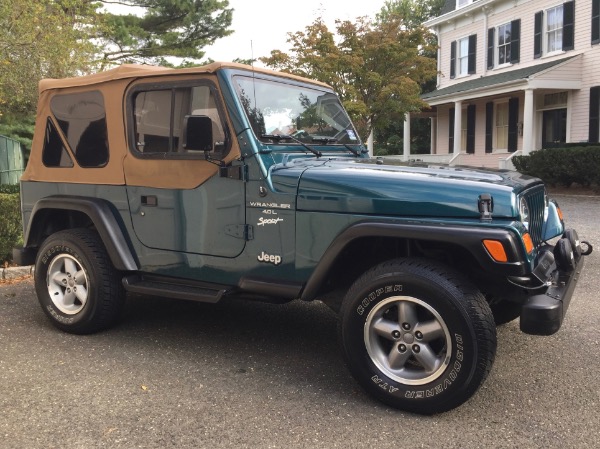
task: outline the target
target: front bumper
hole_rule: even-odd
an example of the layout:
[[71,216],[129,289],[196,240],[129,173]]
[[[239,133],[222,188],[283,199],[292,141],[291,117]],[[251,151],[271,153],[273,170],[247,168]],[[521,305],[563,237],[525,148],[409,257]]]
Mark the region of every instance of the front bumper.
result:
[[535,335],[551,335],[555,333],[560,329],[570,303],[574,290],[582,272],[585,258],[582,254],[574,259],[574,268],[570,270],[555,267],[550,276],[550,285],[544,293],[534,295],[529,297],[522,307],[520,318],[520,329],[525,333]]

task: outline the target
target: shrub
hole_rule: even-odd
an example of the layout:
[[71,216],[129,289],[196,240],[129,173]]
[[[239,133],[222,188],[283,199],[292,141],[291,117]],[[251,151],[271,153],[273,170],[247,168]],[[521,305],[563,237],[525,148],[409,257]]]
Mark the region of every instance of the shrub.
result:
[[558,185],[568,187],[575,183],[585,186],[600,185],[600,146],[591,146],[585,147],[578,146],[574,147],[544,149],[533,152],[529,155],[512,157],[516,169],[521,173],[541,178],[544,182],[554,186]]
[[19,194],[10,194],[0,193],[0,262],[9,261],[12,259],[12,249],[17,245],[22,243],[22,223],[20,205],[20,198]]
[[0,187],[0,194],[16,194],[20,193],[20,185],[16,184],[18,185],[1,184]]

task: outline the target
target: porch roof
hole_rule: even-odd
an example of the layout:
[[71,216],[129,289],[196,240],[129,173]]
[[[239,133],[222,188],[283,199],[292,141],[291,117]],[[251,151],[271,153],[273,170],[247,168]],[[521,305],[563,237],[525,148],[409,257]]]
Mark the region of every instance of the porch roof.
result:
[[[467,80],[456,84],[421,95],[421,98],[431,105],[438,105],[467,97],[473,98],[497,94],[503,87],[509,87],[514,90],[516,86],[519,89],[528,88],[538,88],[543,86],[530,85],[532,80],[535,76],[547,73],[575,59],[579,60],[579,55],[575,55],[519,69],[504,71],[500,73]],[[569,88],[578,88],[579,80],[573,80],[573,82],[562,87]]]

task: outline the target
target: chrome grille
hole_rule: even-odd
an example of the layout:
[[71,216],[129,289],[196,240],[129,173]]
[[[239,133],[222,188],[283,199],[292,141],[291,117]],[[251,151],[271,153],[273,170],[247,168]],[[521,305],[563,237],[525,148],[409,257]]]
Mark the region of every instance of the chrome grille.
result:
[[524,194],[530,213],[529,228],[529,232],[536,247],[542,242],[542,233],[544,221],[545,203],[545,190],[544,186],[539,186],[526,191]]

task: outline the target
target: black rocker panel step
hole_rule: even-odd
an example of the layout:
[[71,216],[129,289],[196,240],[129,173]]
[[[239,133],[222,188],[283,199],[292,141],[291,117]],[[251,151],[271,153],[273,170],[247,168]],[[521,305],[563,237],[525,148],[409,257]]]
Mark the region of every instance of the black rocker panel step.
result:
[[212,303],[217,303],[228,290],[227,288],[220,286],[213,288],[197,282],[165,277],[146,275],[131,275],[123,278],[123,284],[126,291],[140,294],[203,302]]

